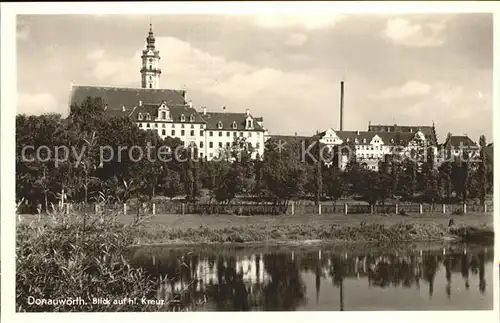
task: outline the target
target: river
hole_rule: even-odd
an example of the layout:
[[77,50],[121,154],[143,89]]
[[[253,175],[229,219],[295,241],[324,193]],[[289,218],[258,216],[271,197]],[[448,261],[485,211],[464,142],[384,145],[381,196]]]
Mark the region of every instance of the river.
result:
[[493,246],[448,244],[443,246],[421,247],[414,245],[403,248],[369,246],[359,247],[342,247],[325,245],[305,247],[286,247],[280,246],[244,247],[186,246],[176,248],[165,246],[134,248],[129,256],[132,264],[142,268],[158,280],[158,288],[150,293],[151,298],[172,300],[170,309],[200,311],[351,311],[374,310],[493,310]]

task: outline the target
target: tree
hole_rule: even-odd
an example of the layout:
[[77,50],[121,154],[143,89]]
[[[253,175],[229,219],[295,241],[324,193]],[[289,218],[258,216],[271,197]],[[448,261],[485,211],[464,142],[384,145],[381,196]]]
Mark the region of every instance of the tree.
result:
[[291,147],[285,150],[276,147],[270,139],[267,143],[268,148],[263,160],[261,170],[262,172],[263,188],[268,196],[274,201],[275,205],[281,204],[288,205],[289,200],[300,196],[303,192],[306,181],[305,165],[301,162],[297,152],[301,150],[295,145],[301,143],[291,143]]
[[324,190],[327,197],[331,198],[334,203],[341,197],[346,194],[347,187],[347,183],[345,173],[341,173],[336,167],[332,166],[324,171],[323,177],[325,180]]
[[486,139],[484,135],[481,135],[479,140],[480,146],[480,159],[478,175],[479,175],[479,181],[480,193],[479,195],[481,204],[484,205],[486,199],[487,175],[486,150],[485,152],[486,146]]
[[163,181],[161,185],[163,195],[168,197],[171,199],[181,194],[182,194],[183,190],[182,185],[180,179],[180,175],[176,171],[168,169],[166,166],[163,173]]

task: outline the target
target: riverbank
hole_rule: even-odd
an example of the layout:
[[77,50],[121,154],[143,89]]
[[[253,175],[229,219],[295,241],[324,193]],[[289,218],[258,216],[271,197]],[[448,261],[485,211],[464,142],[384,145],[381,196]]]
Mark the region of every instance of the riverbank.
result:
[[[172,303],[160,308],[154,306],[146,308],[141,305],[108,304],[104,306],[88,302],[77,306],[65,304],[49,305],[42,307],[29,305],[26,297],[31,296],[40,299],[55,299],[83,297],[89,301],[95,294],[107,299],[121,300],[124,296],[154,298],[158,280],[139,268],[132,267],[124,256],[133,250],[132,246],[151,247],[151,244],[163,244],[163,250],[178,250],[182,246],[193,246],[200,243],[215,251],[216,246],[227,246],[232,248],[266,246],[297,247],[301,248],[318,244],[355,247],[364,243],[377,244],[389,244],[403,246],[418,242],[445,241],[493,243],[493,216],[478,215],[475,219],[471,215],[454,216],[455,225],[448,227],[449,218],[427,215],[420,215],[416,217],[388,216],[295,216],[239,217],[226,215],[222,216],[175,216],[167,215],[145,218],[135,224],[132,217],[90,215],[86,217],[76,214],[56,214],[33,219],[21,216],[16,238],[16,284],[17,288],[16,307],[19,311],[37,312],[42,311],[78,311],[169,310]],[[174,222],[183,223],[173,227]],[[164,248],[165,244],[172,248]]]
[[[138,228],[133,245],[167,244],[179,246],[189,244],[236,244],[240,245],[259,244],[315,244],[327,242],[346,243],[385,243],[420,241],[459,241],[492,244],[494,239],[492,215],[482,213],[457,216],[431,214],[426,214],[411,216],[350,215],[306,216],[259,216],[245,217],[226,215],[207,216],[189,215],[180,216],[172,215],[161,215],[149,218]],[[455,222],[449,227],[450,218]]]

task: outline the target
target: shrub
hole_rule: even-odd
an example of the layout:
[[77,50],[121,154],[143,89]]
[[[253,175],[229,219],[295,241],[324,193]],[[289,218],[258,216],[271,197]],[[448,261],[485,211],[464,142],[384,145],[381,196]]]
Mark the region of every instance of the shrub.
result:
[[456,209],[454,210],[453,210],[452,214],[455,215],[463,215],[464,213],[462,209]]
[[[16,308],[18,312],[69,311],[143,311],[160,310],[159,306],[145,305],[140,301],[143,297],[152,301],[157,283],[140,268],[132,268],[124,256],[133,239],[131,227],[118,224],[111,219],[107,219],[102,216],[59,216],[49,221],[38,221],[28,224],[20,224],[17,229],[16,262]],[[27,304],[30,296],[35,299],[54,300],[76,300],[80,297],[82,301],[77,303],[33,305]],[[126,297],[137,300],[136,304],[113,304],[113,300],[122,300]],[[109,299],[111,304],[93,304],[93,298]]]
[[403,216],[406,216],[407,215],[405,210],[402,208],[399,210],[399,214]]

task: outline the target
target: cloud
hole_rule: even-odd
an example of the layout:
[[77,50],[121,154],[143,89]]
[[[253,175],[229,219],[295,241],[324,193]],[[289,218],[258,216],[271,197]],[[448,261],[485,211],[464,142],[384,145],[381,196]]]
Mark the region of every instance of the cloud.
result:
[[326,14],[302,15],[274,15],[270,14],[268,15],[258,15],[254,20],[255,24],[263,28],[276,29],[299,28],[299,29],[314,30],[336,26],[335,25],[346,18],[344,15]]
[[92,51],[86,56],[90,59],[93,60],[97,60],[103,58],[105,54],[105,50],[101,49],[96,49]]
[[387,99],[408,97],[424,95],[430,93],[433,87],[429,84],[414,80],[407,81],[407,82],[400,86],[391,87],[384,90],[377,94],[371,96],[372,98],[379,99]]
[[296,47],[300,47],[305,44],[308,39],[308,37],[306,34],[300,33],[295,33],[291,35],[290,35],[286,41],[285,44],[289,46]]
[[433,47],[442,45],[445,41],[444,33],[443,33],[446,28],[446,23],[444,20],[439,22],[426,22],[418,23],[409,21],[411,20],[400,18],[388,20],[382,34],[383,38],[397,45],[400,45],[412,47]]
[[470,96],[470,93],[466,93],[462,86],[455,86],[443,83],[439,83],[434,86],[435,88],[435,96],[434,94],[435,99],[444,104],[449,105],[458,99],[463,98],[467,94]]
[[[188,96],[194,103],[207,106],[209,110],[216,110],[223,105],[227,105],[230,111],[244,111],[248,108],[256,115],[264,116],[269,129],[278,129],[282,132],[294,133],[298,120],[302,121],[303,125],[314,124],[317,113],[311,113],[311,109],[323,109],[321,105],[310,108],[310,101],[326,102],[331,94],[331,90],[326,82],[312,76],[307,72],[288,72],[277,68],[263,67],[234,60],[229,60],[224,57],[211,54],[194,47],[190,43],[171,37],[158,37],[155,46],[160,50],[162,74],[160,87],[179,89],[186,85]],[[107,54],[104,59],[92,63],[91,68],[87,77],[94,84],[121,86],[139,86],[140,76],[137,69],[131,69],[130,66],[140,66],[140,50],[136,54],[122,58]],[[288,118],[288,122],[283,122],[284,118]]]
[[54,112],[61,113],[61,107],[53,95],[49,93],[27,93],[25,92],[18,94],[17,108],[17,112],[19,113],[40,114]]

